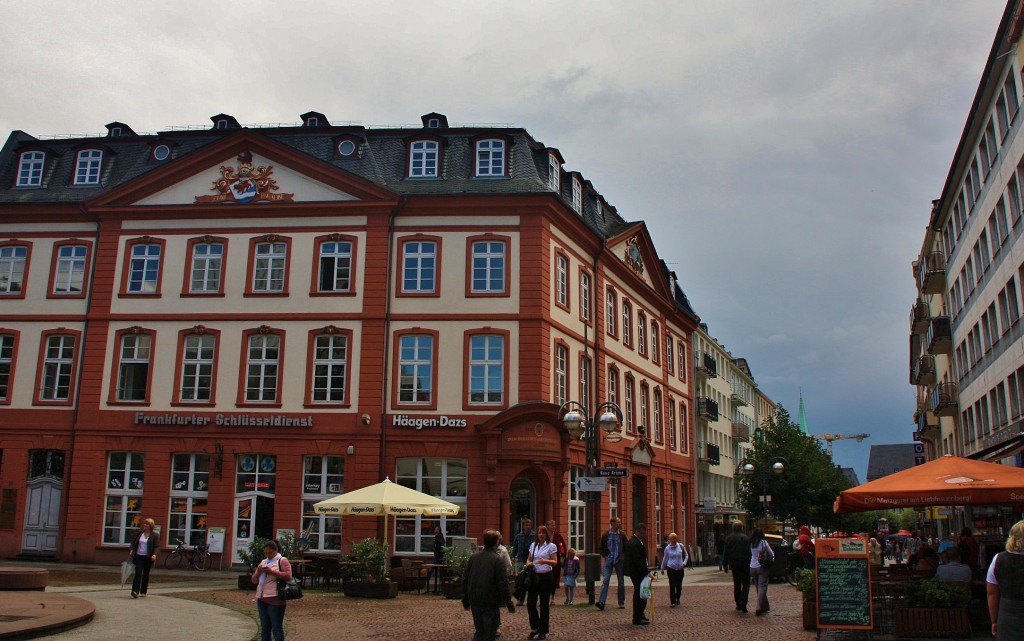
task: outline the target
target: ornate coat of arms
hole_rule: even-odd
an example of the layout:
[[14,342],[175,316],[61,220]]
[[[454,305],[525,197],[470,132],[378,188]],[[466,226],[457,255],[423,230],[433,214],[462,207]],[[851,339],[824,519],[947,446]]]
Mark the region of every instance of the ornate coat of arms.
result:
[[627,241],[623,259],[625,263],[631,267],[636,272],[642,275],[644,270],[643,260],[640,251],[638,237],[634,236]]
[[195,203],[220,203],[224,202],[245,203],[262,201],[275,202],[293,202],[293,194],[275,193],[279,188],[275,180],[270,177],[273,171],[273,166],[261,166],[257,168],[252,165],[252,153],[246,152],[236,157],[239,162],[238,167],[220,166],[221,178],[213,182],[212,190],[218,192],[216,195],[195,196]]

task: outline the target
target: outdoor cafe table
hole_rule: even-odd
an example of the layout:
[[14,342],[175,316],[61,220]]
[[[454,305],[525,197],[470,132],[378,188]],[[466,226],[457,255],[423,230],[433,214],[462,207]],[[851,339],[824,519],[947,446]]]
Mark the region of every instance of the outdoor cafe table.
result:
[[[446,570],[448,566],[444,564],[427,563],[429,564],[423,564],[423,568],[428,568],[428,572],[432,569],[437,570],[433,572],[434,580],[434,588],[432,593],[436,594],[440,593],[439,583],[441,574]],[[429,589],[429,582],[427,587]]]

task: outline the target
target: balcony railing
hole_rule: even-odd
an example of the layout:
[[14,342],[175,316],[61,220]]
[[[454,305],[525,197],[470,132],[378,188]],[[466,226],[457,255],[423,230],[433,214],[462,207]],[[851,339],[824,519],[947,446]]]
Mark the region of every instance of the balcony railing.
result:
[[697,412],[697,416],[705,419],[709,421],[719,421],[719,408],[717,403],[708,397],[704,396],[698,396]]
[[731,393],[731,402],[733,406],[745,406],[749,405],[746,399],[740,394],[736,393]]
[[937,417],[947,416],[955,416],[958,411],[958,388],[956,383],[946,382],[936,386],[931,395],[931,408]]
[[695,358],[695,369],[698,375],[700,375],[706,378],[717,378],[717,365],[715,360],[711,354],[705,352]]
[[952,330],[950,316],[939,316],[932,318],[925,336],[927,348],[929,354],[952,354]]
[[918,385],[933,385],[936,381],[936,370],[935,357],[929,354],[919,356],[914,366],[913,378],[913,382]]
[[933,430],[938,431],[940,424],[938,416],[933,412],[926,408],[920,408],[917,413],[916,418],[916,424],[919,439],[926,439],[931,438]]
[[732,422],[732,433],[734,440],[736,440],[749,443],[751,439],[751,427],[746,424],[738,422]]
[[938,294],[943,292],[946,287],[946,267],[945,258],[942,252],[932,252],[922,255],[918,263],[918,282],[920,293],[929,294]]
[[930,316],[930,308],[927,302],[919,301],[912,306],[910,317],[911,331],[915,334],[919,334],[925,332],[929,326]]
[[720,448],[716,445],[704,443],[700,443],[698,449],[698,462],[707,465],[716,465],[720,464]]

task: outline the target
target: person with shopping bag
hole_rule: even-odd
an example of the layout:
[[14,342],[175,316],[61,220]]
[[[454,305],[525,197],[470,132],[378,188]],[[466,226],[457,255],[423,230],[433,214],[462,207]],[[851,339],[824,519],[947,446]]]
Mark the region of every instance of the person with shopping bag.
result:
[[648,599],[642,595],[642,591],[644,579],[650,579],[650,571],[648,565],[648,557],[644,541],[648,529],[644,523],[640,523],[635,527],[632,537],[626,542],[624,558],[625,572],[629,577],[634,587],[632,625],[649,625],[650,621],[645,614]]

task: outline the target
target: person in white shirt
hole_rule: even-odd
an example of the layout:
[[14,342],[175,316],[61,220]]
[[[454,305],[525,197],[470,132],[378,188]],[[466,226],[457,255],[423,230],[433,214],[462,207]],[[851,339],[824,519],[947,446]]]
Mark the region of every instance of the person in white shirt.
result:
[[689,561],[688,551],[678,541],[678,535],[673,532],[668,535],[668,545],[664,546],[661,567],[662,572],[668,571],[669,585],[670,607],[676,607],[680,604],[685,567]]
[[546,526],[538,526],[536,533],[536,540],[530,546],[526,564],[527,568],[533,567],[536,573],[537,581],[528,591],[527,606],[531,630],[528,639],[544,640],[549,630],[550,608],[550,601],[553,588],[553,571],[557,563],[557,546],[551,542],[549,532]]

